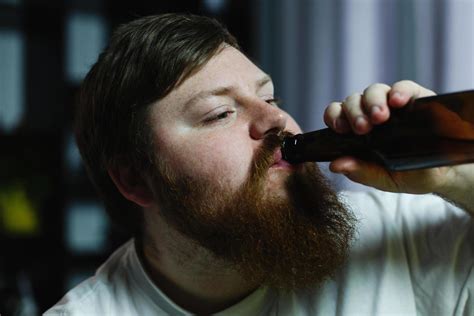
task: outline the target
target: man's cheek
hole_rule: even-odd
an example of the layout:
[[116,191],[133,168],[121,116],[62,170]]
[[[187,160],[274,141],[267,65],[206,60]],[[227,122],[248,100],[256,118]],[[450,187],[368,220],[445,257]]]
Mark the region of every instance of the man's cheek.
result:
[[247,167],[240,161],[229,160],[225,161],[216,161],[205,166],[200,171],[200,176],[209,180],[221,186],[228,187],[234,187],[239,185],[244,182],[248,175]]
[[246,177],[246,173],[247,167],[245,166],[244,159],[239,159],[238,155],[229,154],[228,152],[222,152],[216,149],[200,155],[194,152],[188,152],[170,157],[170,162],[175,170],[178,170],[180,174],[185,175],[195,180],[224,184],[231,184],[235,182],[243,181]]

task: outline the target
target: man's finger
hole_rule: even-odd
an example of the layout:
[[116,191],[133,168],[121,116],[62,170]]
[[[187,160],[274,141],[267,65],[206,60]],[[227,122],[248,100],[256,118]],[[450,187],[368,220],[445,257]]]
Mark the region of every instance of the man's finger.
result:
[[393,84],[392,88],[389,93],[388,100],[388,104],[393,107],[397,108],[402,107],[409,103],[413,99],[428,96],[435,95],[434,92],[421,86],[414,82],[409,80],[403,80]]
[[388,99],[387,95],[391,89],[391,87],[385,84],[378,83],[370,86],[364,90],[363,97],[363,104],[366,112],[372,124],[380,124],[388,120],[390,113],[387,100]]
[[376,188],[381,190],[395,192],[399,192],[396,183],[391,178],[387,170],[377,164],[360,160],[353,157],[346,156],[337,159],[331,162],[329,166],[330,171],[343,174],[351,180],[358,183]]
[[362,102],[362,98],[361,94],[353,94],[345,99],[341,106],[345,114],[348,121],[352,128],[353,132],[360,135],[368,133],[372,129],[372,125],[363,109]]
[[326,109],[324,115],[324,121],[326,125],[334,130],[339,133],[346,133],[352,130],[343,111],[340,102],[332,102]]

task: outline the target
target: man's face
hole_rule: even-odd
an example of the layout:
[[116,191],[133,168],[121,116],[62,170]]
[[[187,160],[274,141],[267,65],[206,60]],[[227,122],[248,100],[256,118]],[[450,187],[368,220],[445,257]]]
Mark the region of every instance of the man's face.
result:
[[[233,47],[227,47],[214,57],[198,72],[187,80],[158,103],[152,116],[157,150],[160,154],[160,160],[165,161],[173,169],[177,169],[191,177],[223,182],[231,188],[236,188],[242,184],[248,175],[255,152],[261,147],[263,136],[271,130],[285,130],[295,133],[301,132],[300,128],[292,118],[272,102],[274,95],[273,85],[269,77]],[[269,184],[274,191],[280,189],[284,179],[292,169],[281,164],[269,169]]]
[[216,55],[201,69],[154,106],[151,116],[157,159],[156,174],[152,175],[153,188],[160,215],[183,234],[210,251],[218,258],[234,266],[247,278],[281,287],[305,287],[326,278],[344,260],[352,232],[352,218],[328,187],[314,164],[292,166],[282,161],[279,150],[282,134],[301,132],[300,128],[290,116],[273,104],[273,85],[267,76],[236,49],[228,47]]

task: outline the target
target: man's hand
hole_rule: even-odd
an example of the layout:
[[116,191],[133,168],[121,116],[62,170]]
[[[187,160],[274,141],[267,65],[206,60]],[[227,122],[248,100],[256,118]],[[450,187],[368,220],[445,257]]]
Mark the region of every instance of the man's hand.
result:
[[[400,172],[391,172],[376,164],[359,160],[353,157],[342,157],[332,161],[329,167],[332,172],[345,174],[351,180],[386,191],[421,194],[428,193],[436,193],[462,206],[474,214],[474,164]],[[413,99],[432,95],[436,93],[410,81],[401,81],[396,83],[391,87],[384,84],[374,84],[365,89],[363,94],[354,94],[346,98],[343,103],[337,102],[331,103],[326,110],[324,118],[326,124],[337,132],[342,133],[352,132],[360,135],[369,133],[374,126],[386,122],[390,116],[390,109],[403,107]]]

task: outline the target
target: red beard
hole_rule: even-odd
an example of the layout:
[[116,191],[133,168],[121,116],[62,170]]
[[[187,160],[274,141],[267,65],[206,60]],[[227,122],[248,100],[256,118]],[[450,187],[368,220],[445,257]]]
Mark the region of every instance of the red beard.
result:
[[230,190],[208,180],[194,179],[168,171],[162,164],[156,168],[157,172],[154,176],[155,194],[160,206],[161,214],[167,222],[184,235],[210,251],[216,258],[232,265],[250,282],[260,282],[275,287],[289,289],[303,288],[316,285],[332,275],[345,261],[354,232],[355,218],[338,199],[335,192],[331,189],[315,164],[309,163],[288,176],[286,183],[287,197],[277,196],[263,190],[268,171],[273,162],[273,154],[281,143],[282,135],[270,134],[265,140],[261,150],[257,153],[248,178],[238,190]]

